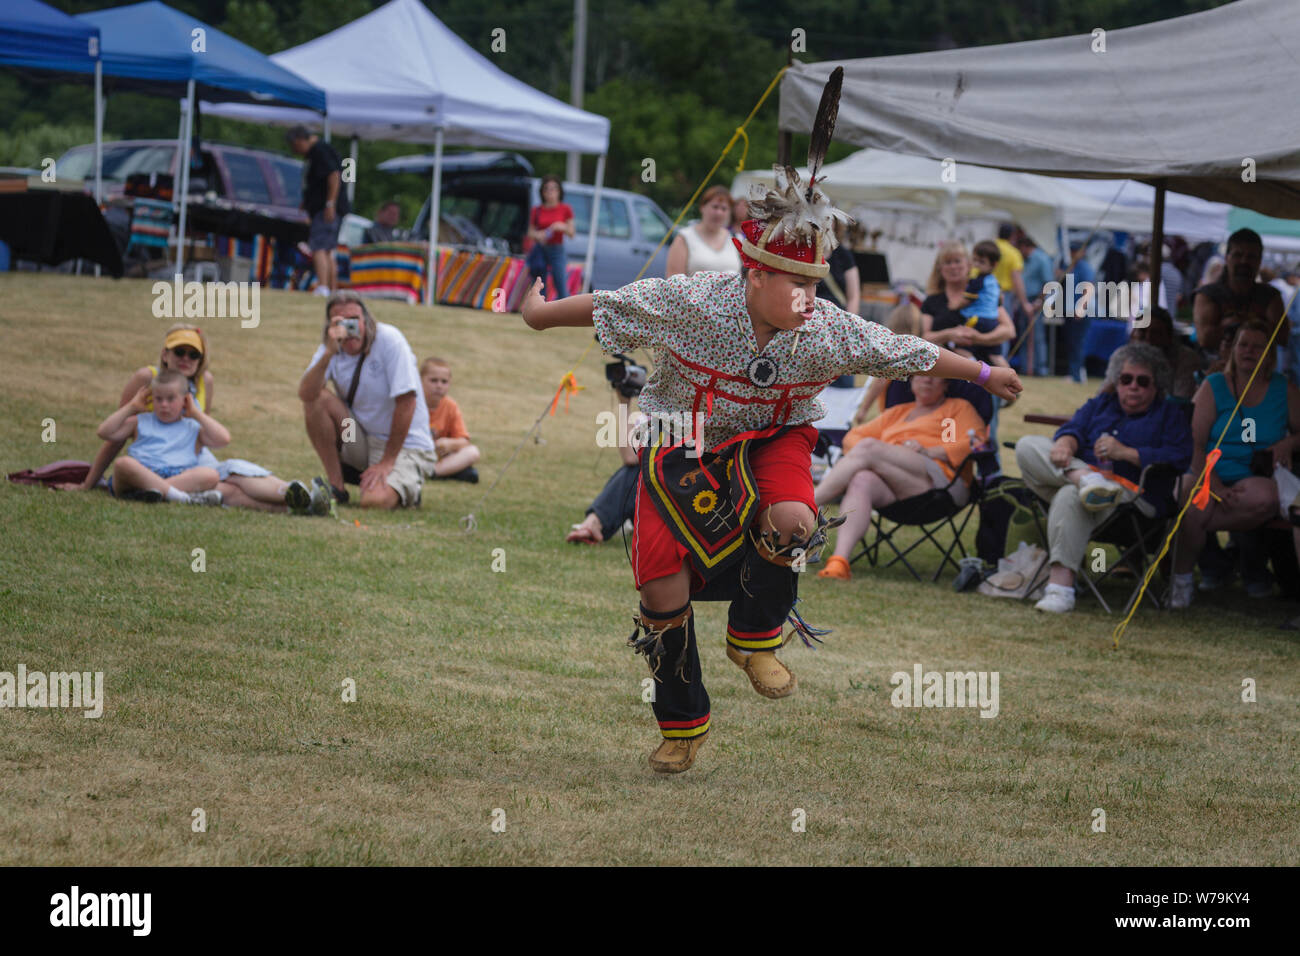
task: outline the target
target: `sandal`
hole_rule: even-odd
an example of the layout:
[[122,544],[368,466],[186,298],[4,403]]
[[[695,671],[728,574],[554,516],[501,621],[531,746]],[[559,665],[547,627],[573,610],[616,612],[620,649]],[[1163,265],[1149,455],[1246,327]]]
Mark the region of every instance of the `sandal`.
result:
[[829,578],[846,581],[851,579],[851,572],[849,562],[843,557],[836,555],[831,555],[826,561],[826,567],[818,572],[818,577]]

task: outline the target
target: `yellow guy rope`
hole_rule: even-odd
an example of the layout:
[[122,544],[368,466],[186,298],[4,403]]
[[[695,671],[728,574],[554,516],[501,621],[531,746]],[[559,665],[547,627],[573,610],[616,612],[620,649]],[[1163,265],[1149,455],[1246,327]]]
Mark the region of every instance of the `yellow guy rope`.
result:
[[[597,342],[593,339],[562,378],[556,394],[550,399],[530,429],[520,441],[490,487],[481,496],[475,510],[462,517],[460,524],[465,533],[472,533],[477,527],[477,511],[495,488],[511,465],[528,438],[536,432],[549,411],[553,411],[559,395],[567,388],[571,392],[577,390],[575,372]],[[689,210],[735,144],[738,139],[744,139],[745,145],[738,168],[743,169],[749,143],[745,128],[756,114],[788,68],[782,68],[770,83],[745,120],[735,131],[715,163],[693,194],[673,224],[674,230]],[[641,278],[670,234],[671,230],[666,232],[637,275],[635,281]]]
[[[747,155],[749,143],[745,128],[754,117],[789,67],[785,66],[777,73],[742,124],[735,131],[715,163],[696,189],[673,223],[673,229],[676,229],[738,140],[744,138],[745,147],[738,167],[743,170],[744,160]],[[672,233],[670,229],[662,238],[638,273],[635,281],[640,279],[668,238]]]

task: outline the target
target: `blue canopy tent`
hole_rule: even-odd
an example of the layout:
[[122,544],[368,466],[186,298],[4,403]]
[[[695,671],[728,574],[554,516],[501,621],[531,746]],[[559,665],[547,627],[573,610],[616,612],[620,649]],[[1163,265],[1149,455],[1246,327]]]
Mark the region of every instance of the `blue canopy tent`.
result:
[[19,67],[60,72],[93,73],[95,78],[95,140],[96,170],[95,198],[97,203],[102,200],[102,188],[99,171],[102,148],[102,78],[100,50],[100,30],[92,24],[83,22],[37,0],[8,0],[0,10],[0,64]]
[[115,78],[113,88],[185,95],[179,142],[179,182],[174,194],[179,203],[177,272],[183,271],[186,209],[189,186],[189,151],[197,96],[210,100],[302,106],[324,113],[326,105],[325,92],[257,51],[210,26],[154,0],[141,3],[82,14],[74,19],[100,31],[103,74]]

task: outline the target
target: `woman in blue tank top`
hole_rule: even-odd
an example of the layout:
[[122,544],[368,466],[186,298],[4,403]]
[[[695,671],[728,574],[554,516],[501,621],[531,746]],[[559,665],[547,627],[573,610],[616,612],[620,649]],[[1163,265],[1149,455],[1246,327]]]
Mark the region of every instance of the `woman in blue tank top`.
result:
[[[1224,372],[1209,375],[1194,395],[1193,433],[1194,453],[1190,474],[1184,478],[1184,494],[1188,494],[1204,466],[1208,452],[1217,446],[1222,454],[1210,477],[1210,504],[1203,512],[1194,505],[1186,509],[1180,529],[1170,606],[1180,608],[1190,605],[1193,584],[1192,571],[1205,544],[1207,532],[1252,530],[1261,527],[1279,514],[1277,484],[1271,476],[1274,466],[1292,468],[1292,455],[1300,446],[1300,391],[1275,370],[1276,350],[1268,347],[1270,328],[1261,320],[1251,319],[1238,329]],[[1268,452],[1268,476],[1256,474],[1252,466],[1256,454]]]

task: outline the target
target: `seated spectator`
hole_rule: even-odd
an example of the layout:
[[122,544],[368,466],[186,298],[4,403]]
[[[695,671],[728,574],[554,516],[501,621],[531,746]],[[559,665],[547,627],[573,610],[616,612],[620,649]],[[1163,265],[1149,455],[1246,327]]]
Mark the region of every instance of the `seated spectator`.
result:
[[[1263,255],[1262,239],[1252,229],[1239,229],[1228,238],[1225,264],[1217,279],[1196,289],[1193,299],[1193,313],[1198,347],[1202,348],[1211,360],[1219,353],[1221,341],[1227,330],[1239,326],[1252,317],[1263,319],[1270,333],[1283,315],[1284,304],[1278,290],[1266,283],[1256,281]],[[1289,323],[1284,323],[1277,336],[1276,343],[1285,347],[1289,339]]]
[[[1025,435],[1016,444],[1016,458],[1026,485],[1049,506],[1047,531],[1051,573],[1044,597],[1035,605],[1038,610],[1057,613],[1072,611],[1075,603],[1074,579],[1094,529],[1111,514],[1117,504],[1135,499],[1142,469],[1151,464],[1168,464],[1182,471],[1192,456],[1192,439],[1184,410],[1166,400],[1171,370],[1158,349],[1146,344],[1127,344],[1111,354],[1103,390],[1084,404],[1051,440],[1041,435]],[[1172,495],[1173,475],[1166,481],[1149,480],[1142,493],[1150,514],[1161,515]]]
[[[1186,509],[1180,528],[1170,605],[1176,609],[1190,606],[1193,591],[1193,569],[1206,541],[1206,534],[1221,531],[1248,531],[1259,528],[1280,513],[1276,483],[1271,476],[1277,465],[1290,468],[1292,455],[1300,445],[1300,391],[1275,370],[1275,349],[1266,348],[1272,328],[1264,319],[1248,319],[1236,332],[1225,371],[1209,375],[1194,395],[1192,427],[1195,453],[1183,484],[1183,494],[1191,493],[1210,450],[1217,446],[1221,455],[1209,476],[1209,504],[1203,511],[1194,505]],[[1232,414],[1240,398],[1240,408]]]
[[449,364],[440,358],[431,357],[424,360],[419,370],[425,398],[429,411],[429,423],[438,458],[433,477],[440,479],[445,478],[477,483],[479,476],[474,466],[480,458],[480,452],[470,441],[470,437],[457,402],[448,395],[452,374]]
[[[969,327],[959,311],[968,303],[965,294],[971,265],[963,243],[950,240],[940,245],[927,287],[928,296],[921,305],[922,318],[921,337],[933,343],[953,349],[960,354],[993,364],[993,355],[1001,355],[1001,346],[1015,336],[1015,326],[1006,308],[999,308],[996,329],[985,333]],[[1007,403],[994,397],[995,416],[990,430],[992,442],[996,443],[997,423],[996,410]]]
[[[292,511],[296,514],[328,514],[330,509],[328,490],[321,479],[315,479],[310,490],[303,482],[282,480],[260,465],[241,459],[217,460],[210,448],[203,447],[200,454],[200,464],[216,470],[220,480],[215,490],[220,492],[224,506],[276,512]],[[214,377],[210,368],[211,356],[205,333],[198,326],[177,322],[167,330],[157,365],[145,365],[135,371],[124,387],[118,405],[125,405],[162,370],[171,369],[180,372],[186,381],[186,388],[201,411],[210,412],[214,391]],[[83,483],[58,486],[67,490],[91,490],[97,486],[102,476],[123,448],[124,442],[108,441],[100,448]],[[145,411],[152,411],[152,398],[146,400]]]
[[[873,510],[932,490],[947,487],[971,449],[968,432],[972,431],[981,445],[987,437],[986,425],[972,405],[963,399],[946,397],[948,382],[944,379],[914,376],[910,383],[916,401],[895,405],[871,421],[848,432],[843,442],[844,454],[825,474],[815,490],[815,502],[821,507],[842,496],[839,512],[846,520],[838,532],[834,552],[819,576],[847,580],[851,577],[848,555],[870,526]],[[965,473],[950,488],[955,504],[962,505],[968,500],[971,475]]]
[[582,522],[573,525],[565,540],[571,543],[598,544],[617,534],[627,521],[634,520],[637,482],[639,474],[638,450],[631,437],[645,416],[631,412],[631,398],[616,388],[619,402],[627,408],[627,430],[618,449],[623,464],[607,481],[604,487],[588,509]]
[[[921,336],[921,312],[910,300],[905,298],[890,313],[884,324],[892,332],[897,334]],[[883,412],[883,397],[891,380],[879,377],[873,377],[865,392],[852,421],[853,426],[863,424],[872,417],[874,407],[878,401]]]
[[363,244],[390,242],[405,238],[404,233],[397,228],[401,217],[401,205],[395,201],[390,200],[382,205],[376,213],[373,224],[364,231],[362,239]]
[[936,344],[949,347],[966,356],[991,363],[993,354],[1000,354],[1000,345],[1014,337],[1014,324],[1005,309],[999,308],[997,324],[993,331],[981,332],[966,325],[966,319],[959,311],[969,303],[966,292],[971,264],[963,244],[957,240],[940,244],[927,288],[928,295],[921,307],[922,316],[921,337]]
[[1182,403],[1190,402],[1196,388],[1196,374],[1204,368],[1204,358],[1198,350],[1182,344],[1176,340],[1172,316],[1164,309],[1156,306],[1151,312],[1149,324],[1145,327],[1135,326],[1132,331],[1130,341],[1149,344],[1160,350],[1171,370],[1171,384],[1168,396],[1169,400]]
[[[219,506],[222,502],[216,470],[200,464],[199,451],[205,447],[224,447],[231,438],[225,427],[203,412],[186,389],[186,378],[175,370],[161,370],[148,386],[142,386],[133,397],[100,425],[97,432],[104,441],[123,442],[129,438],[134,439],[127,455],[116,463],[109,487],[115,497]],[[153,411],[146,410],[151,399]]]

